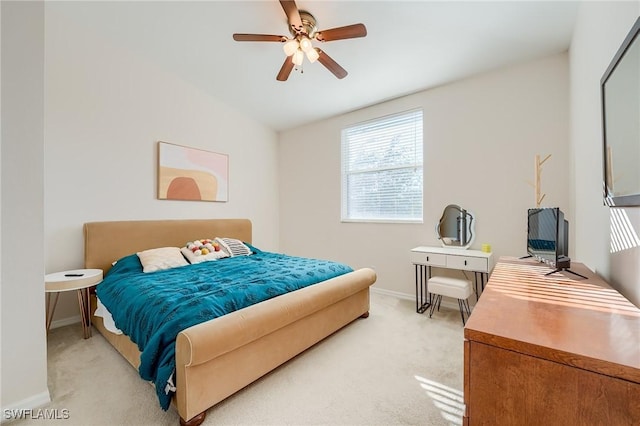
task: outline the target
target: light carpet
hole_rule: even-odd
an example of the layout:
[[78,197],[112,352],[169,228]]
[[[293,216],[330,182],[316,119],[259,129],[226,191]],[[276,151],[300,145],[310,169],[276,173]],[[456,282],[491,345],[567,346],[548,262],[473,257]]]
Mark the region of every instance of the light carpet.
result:
[[[262,378],[208,410],[205,425],[461,425],[463,410],[463,329],[459,312],[443,307],[430,319],[427,314],[416,314],[414,302],[372,292],[370,318],[357,320]],[[48,340],[48,380],[52,401],[46,409],[68,410],[68,420],[15,420],[11,425],[46,425],[179,425],[179,416],[173,407],[165,412],[160,408],[152,385],[141,380],[137,372],[94,330],[92,339],[82,340],[80,324],[76,324],[51,330]]]

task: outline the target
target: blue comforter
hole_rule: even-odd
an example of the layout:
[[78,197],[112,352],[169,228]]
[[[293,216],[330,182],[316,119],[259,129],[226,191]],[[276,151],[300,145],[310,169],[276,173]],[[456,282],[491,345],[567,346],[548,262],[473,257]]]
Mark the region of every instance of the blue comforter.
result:
[[142,378],[154,382],[162,409],[168,409],[173,392],[167,390],[167,382],[175,370],[175,340],[179,332],[189,327],[263,301],[352,271],[351,267],[335,262],[296,257],[261,251],[252,246],[254,254],[247,256],[239,256],[144,274],[139,259],[135,254],[120,259],[108,273],[103,281],[96,289],[97,295],[112,315],[117,327],[135,343],[141,352],[141,361],[139,372]]

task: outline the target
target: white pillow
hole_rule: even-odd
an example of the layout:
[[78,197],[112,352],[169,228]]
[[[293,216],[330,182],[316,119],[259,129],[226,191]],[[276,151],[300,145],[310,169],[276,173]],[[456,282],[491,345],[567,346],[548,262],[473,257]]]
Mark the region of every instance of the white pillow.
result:
[[219,243],[224,251],[227,252],[230,257],[244,255],[248,255],[252,254],[251,250],[241,241],[237,239],[227,238],[219,238],[219,237],[214,240]]
[[138,256],[143,267],[143,272],[145,273],[177,267],[185,266],[189,264],[183,256],[179,248],[175,247],[164,247],[162,248],[151,249],[136,253]]
[[227,253],[223,250],[209,252],[208,254],[204,255],[201,254],[199,255],[194,254],[191,250],[186,247],[182,247],[181,252],[191,264],[194,264],[206,261],[213,261],[218,259],[223,258],[229,257]]

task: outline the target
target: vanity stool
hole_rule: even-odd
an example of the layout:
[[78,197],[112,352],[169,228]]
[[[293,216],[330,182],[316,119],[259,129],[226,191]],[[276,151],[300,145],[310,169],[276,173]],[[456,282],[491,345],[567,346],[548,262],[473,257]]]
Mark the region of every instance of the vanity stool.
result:
[[435,276],[428,279],[428,288],[430,293],[436,296],[431,305],[429,317],[431,318],[437,304],[438,312],[439,310],[442,296],[452,297],[458,299],[458,302],[464,327],[465,323],[464,311],[466,311],[468,317],[470,314],[470,310],[467,299],[473,292],[472,285],[470,281],[462,279],[438,276]]

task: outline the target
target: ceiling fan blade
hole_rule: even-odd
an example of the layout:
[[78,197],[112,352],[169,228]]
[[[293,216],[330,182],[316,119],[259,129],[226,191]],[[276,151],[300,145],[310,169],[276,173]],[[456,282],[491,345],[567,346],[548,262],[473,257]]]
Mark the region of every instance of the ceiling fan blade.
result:
[[242,41],[265,42],[283,42],[287,40],[287,38],[283,36],[277,35],[253,34],[241,34],[235,33],[232,38],[236,41]]
[[368,33],[364,24],[357,24],[320,31],[316,33],[315,37],[318,41],[325,42],[329,41],[353,38],[365,37]]
[[323,65],[330,71],[339,79],[341,79],[347,76],[347,71],[343,68],[323,51],[317,47],[316,50],[319,54],[318,61]]
[[297,7],[294,0],[280,0],[280,3],[286,14],[288,19],[288,22],[292,29],[297,33],[303,31],[303,27],[301,18]]
[[277,76],[277,80],[280,81],[286,81],[288,78],[291,72],[294,67],[294,65],[291,57],[286,57],[284,62]]

